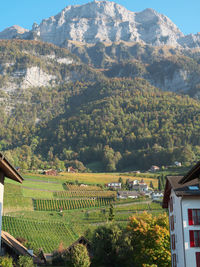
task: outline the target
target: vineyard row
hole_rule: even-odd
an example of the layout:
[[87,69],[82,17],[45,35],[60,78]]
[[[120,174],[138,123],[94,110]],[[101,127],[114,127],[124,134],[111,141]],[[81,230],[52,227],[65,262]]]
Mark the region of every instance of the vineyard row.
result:
[[107,206],[108,205],[113,201],[113,198],[94,198],[92,199],[80,199],[66,200],[68,199],[58,200],[53,199],[49,200],[39,199],[34,199],[33,201],[34,205],[34,209],[40,211],[55,211],[66,210],[79,209],[95,207]]

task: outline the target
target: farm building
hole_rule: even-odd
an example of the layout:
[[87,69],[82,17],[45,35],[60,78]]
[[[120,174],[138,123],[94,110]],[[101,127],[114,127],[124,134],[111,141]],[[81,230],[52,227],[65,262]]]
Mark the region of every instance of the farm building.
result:
[[188,267],[186,266],[200,267],[200,178],[200,162],[198,162],[184,177],[176,176],[167,177],[163,201],[163,208],[168,208],[169,210],[170,233],[171,243],[172,267]]
[[134,199],[139,197],[139,194],[135,191],[118,191],[117,193],[117,197],[118,199],[122,199],[133,198]]
[[56,170],[51,169],[49,170],[44,170],[42,174],[47,175],[57,176],[58,174]]

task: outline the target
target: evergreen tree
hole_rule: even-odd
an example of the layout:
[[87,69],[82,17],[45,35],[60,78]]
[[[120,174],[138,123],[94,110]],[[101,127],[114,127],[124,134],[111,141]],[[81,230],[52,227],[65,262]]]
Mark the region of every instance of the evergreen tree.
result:
[[115,217],[113,204],[111,202],[109,210],[109,215],[108,219],[111,223],[114,219],[114,217]]
[[85,246],[82,244],[78,244],[74,246],[71,252],[70,259],[71,266],[76,267],[89,267],[90,265],[90,259],[86,246]]
[[150,181],[150,188],[154,189],[154,186],[152,181]]
[[124,188],[125,186],[122,178],[120,177],[119,176],[118,182],[121,183],[121,188]]
[[161,177],[159,175],[158,180],[158,190],[161,191],[162,190]]

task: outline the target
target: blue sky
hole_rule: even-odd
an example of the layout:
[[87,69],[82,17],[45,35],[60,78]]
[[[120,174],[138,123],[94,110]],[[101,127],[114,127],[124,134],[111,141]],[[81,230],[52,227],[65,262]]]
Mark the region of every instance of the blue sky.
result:
[[[1,0],[1,4],[0,9],[1,13],[0,20],[0,32],[4,29],[13,25],[17,25],[31,30],[33,22],[37,22],[38,24],[45,18],[55,15],[61,11],[65,7],[69,5],[85,4],[92,1],[80,0]],[[161,13],[169,17],[179,28],[184,34],[195,33],[200,32],[200,0],[142,0],[115,0],[114,2],[124,6],[129,10],[136,12],[141,11],[146,8],[152,8]]]

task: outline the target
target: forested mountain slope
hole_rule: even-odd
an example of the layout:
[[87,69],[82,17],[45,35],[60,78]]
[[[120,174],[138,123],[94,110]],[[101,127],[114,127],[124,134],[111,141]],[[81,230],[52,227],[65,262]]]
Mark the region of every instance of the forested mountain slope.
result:
[[[198,99],[199,89],[199,57],[198,50],[194,53],[189,52],[184,54],[180,51],[173,52],[169,47],[164,47],[161,54],[157,48],[139,47],[135,44],[137,49],[129,60],[122,51],[113,53],[113,58],[108,57],[108,53],[103,50],[102,55],[107,55],[107,63],[101,68],[93,63],[87,64],[83,63],[82,59],[72,54],[69,50],[40,42],[34,41],[13,40],[11,41],[0,41],[0,73],[1,107],[0,149],[5,152],[14,164],[28,168],[33,168],[66,166],[71,164],[83,170],[85,165],[96,162],[101,162],[101,169],[109,171],[140,168],[147,169],[153,164],[163,165],[170,164],[177,160],[184,162],[190,162],[198,158],[200,154],[199,126],[200,104],[198,100],[168,92],[164,92],[159,89],[167,90],[163,85],[168,85],[170,91],[187,93]],[[95,59],[101,59],[98,55]],[[129,45],[124,48],[129,49]],[[141,49],[141,53],[137,52]]]

